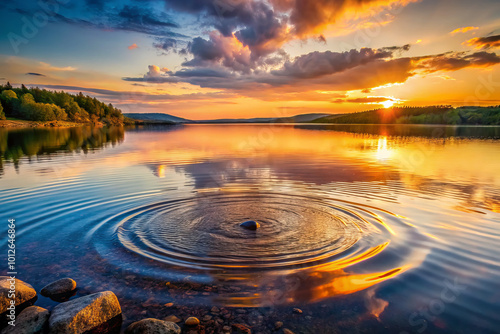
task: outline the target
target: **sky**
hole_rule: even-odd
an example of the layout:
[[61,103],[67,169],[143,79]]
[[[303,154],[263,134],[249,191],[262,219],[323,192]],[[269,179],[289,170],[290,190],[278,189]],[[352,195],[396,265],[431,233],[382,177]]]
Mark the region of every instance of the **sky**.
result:
[[39,0],[4,2],[0,3],[0,82],[87,94],[114,105],[126,113],[162,112],[190,119],[277,117],[309,113],[347,113],[392,106],[451,105],[500,105],[500,0],[160,0],[153,1],[141,0]]

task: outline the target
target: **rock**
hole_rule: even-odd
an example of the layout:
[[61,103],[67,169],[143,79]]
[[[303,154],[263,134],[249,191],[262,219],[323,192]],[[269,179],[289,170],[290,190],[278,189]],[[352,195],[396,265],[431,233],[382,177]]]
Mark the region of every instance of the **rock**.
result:
[[283,329],[283,334],[294,334],[292,331],[286,328]]
[[232,324],[231,326],[233,330],[234,333],[241,334],[251,334],[251,329],[246,326],[242,324]]
[[177,323],[181,321],[181,319],[174,315],[170,315],[166,317],[163,320],[165,321]]
[[186,326],[193,327],[198,326],[200,323],[199,319],[198,319],[195,317],[188,317],[190,318],[186,319],[185,324]]
[[211,308],[211,312],[214,313],[219,313],[220,311],[220,309],[218,307],[214,306]]
[[247,221],[246,221],[240,224],[240,226],[246,229],[251,230],[258,230],[256,229],[260,228],[260,224],[258,222],[251,220]]
[[[15,286],[15,297],[14,302],[16,307],[20,305],[25,303],[30,304],[34,300],[37,294],[36,293],[32,286],[18,279],[11,279],[11,277],[5,276],[0,276],[0,313],[7,312],[12,300],[9,296],[9,290]],[[17,312],[21,309],[16,308]]]
[[148,318],[133,323],[125,330],[125,334],[181,334],[181,328],[176,324],[172,322],[159,320],[158,319]]
[[76,282],[70,278],[62,278],[43,287],[41,291],[42,296],[49,297],[56,297],[67,294],[71,294],[75,290],[77,286]]
[[212,320],[212,316],[207,314],[207,315],[204,316],[202,320],[206,322]]
[[223,326],[222,330],[224,331],[222,332],[229,333],[231,331],[231,327],[227,326]]
[[283,325],[283,322],[279,321],[276,321],[274,325],[276,330],[280,329]]
[[293,313],[300,314],[304,313],[303,312],[301,309],[297,308],[293,308]]
[[39,334],[44,333],[48,326],[49,311],[43,308],[36,306],[30,306],[25,309],[16,317],[15,326],[11,326],[9,325],[1,331],[1,334]]
[[105,291],[82,297],[57,305],[53,310],[49,319],[49,327],[51,334],[64,334],[68,333],[77,334],[86,332],[91,330],[106,323],[121,314],[121,309],[116,295],[110,291]]
[[169,303],[164,304],[164,306],[168,308],[173,307],[174,303],[171,302]]

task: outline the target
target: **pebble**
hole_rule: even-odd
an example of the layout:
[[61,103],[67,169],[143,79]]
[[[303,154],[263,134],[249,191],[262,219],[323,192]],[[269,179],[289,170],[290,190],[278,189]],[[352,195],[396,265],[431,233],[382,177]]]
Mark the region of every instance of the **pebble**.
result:
[[301,309],[297,308],[293,308],[293,312],[297,314],[302,314],[303,312]]
[[41,294],[46,297],[53,297],[59,295],[72,293],[71,292],[76,289],[77,285],[75,281],[73,279],[69,278],[62,278],[43,287],[41,291]]
[[243,334],[251,334],[251,330],[246,326],[242,324],[232,324],[231,326],[234,332],[234,333]]
[[162,320],[167,321],[177,323],[181,321],[181,319],[174,315],[170,315],[166,317]]
[[283,322],[279,321],[276,321],[274,325],[276,330],[281,328],[283,326]]
[[292,331],[286,328],[283,329],[283,334],[294,334]]
[[260,228],[260,224],[258,222],[250,220],[251,221],[246,221],[240,224],[240,226],[246,229],[251,230],[258,230],[256,229]]
[[198,326],[200,323],[199,319],[195,317],[190,317],[185,321],[185,325],[191,327]]

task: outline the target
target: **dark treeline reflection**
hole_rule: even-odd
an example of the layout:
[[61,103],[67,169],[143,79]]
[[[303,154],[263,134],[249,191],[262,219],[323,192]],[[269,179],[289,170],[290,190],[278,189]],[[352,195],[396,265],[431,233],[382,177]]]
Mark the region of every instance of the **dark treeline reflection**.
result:
[[500,127],[496,126],[462,126],[420,125],[384,125],[374,124],[372,125],[358,124],[347,125],[339,124],[334,125],[297,125],[296,127],[300,129],[337,131],[344,132],[388,136],[404,136],[415,137],[438,138],[456,137],[473,138],[477,138],[500,139]]
[[76,127],[74,128],[36,128],[8,130],[9,129],[0,129],[0,174],[2,174],[5,162],[13,162],[17,169],[21,157],[35,157],[43,155],[49,155],[72,152],[86,152],[105,147],[109,144],[114,145],[122,142],[124,138],[124,131],[123,127]]

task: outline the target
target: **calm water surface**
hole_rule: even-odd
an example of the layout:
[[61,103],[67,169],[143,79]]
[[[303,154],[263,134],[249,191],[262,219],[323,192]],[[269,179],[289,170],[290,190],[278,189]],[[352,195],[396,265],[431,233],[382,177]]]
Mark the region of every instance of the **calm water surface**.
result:
[[[248,307],[250,317],[245,319],[256,331],[270,332],[274,321],[280,320],[296,333],[372,332],[409,333],[500,333],[500,140],[500,127],[261,125],[192,125],[167,127],[92,129],[88,128],[0,130],[0,217],[4,220],[13,217],[17,220],[18,277],[39,288],[59,277],[72,276],[79,284],[78,295],[110,289],[120,297],[126,324],[146,317],[164,317],[173,313],[161,306],[168,302],[195,308],[226,307]],[[259,221],[262,227],[256,231],[243,230],[238,224],[249,219]],[[56,303],[41,297],[36,304],[51,308]],[[298,317],[289,311],[298,306],[305,312]]]

